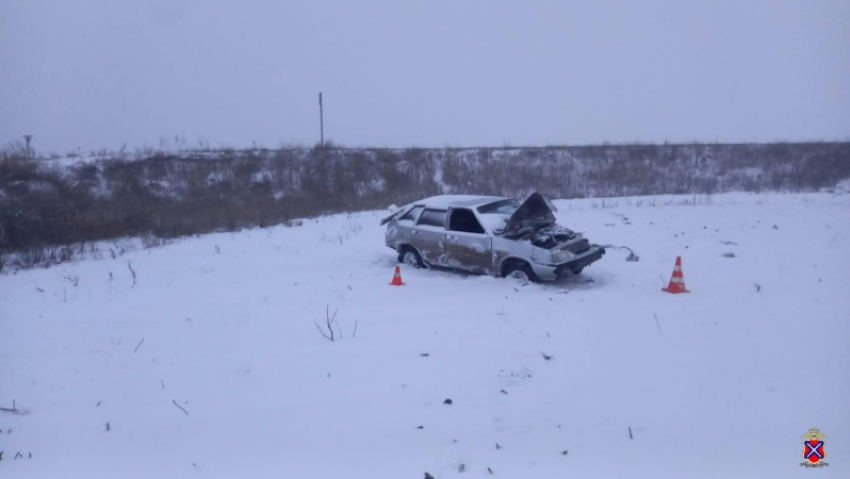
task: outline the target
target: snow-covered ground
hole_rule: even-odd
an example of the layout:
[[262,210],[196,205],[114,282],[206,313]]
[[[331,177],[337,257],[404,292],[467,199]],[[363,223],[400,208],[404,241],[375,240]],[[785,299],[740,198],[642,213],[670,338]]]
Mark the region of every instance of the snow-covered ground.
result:
[[[397,258],[384,244],[379,211],[306,220],[303,225],[204,236],[111,258],[103,245],[104,257],[46,269],[0,275],[0,407],[19,412],[0,411],[0,478],[104,477],[175,478],[197,477],[358,478],[492,477],[526,478],[603,477],[850,477],[850,195],[821,193],[658,197],[557,201],[560,223],[585,233],[593,242],[627,245],[640,254],[640,262],[625,262],[626,252],[613,250],[578,277],[555,284],[523,286],[507,280],[442,271],[402,269],[405,287],[388,286]],[[815,471],[801,467],[802,435],[813,426],[826,434],[827,467]],[[661,292],[680,254],[689,294],[672,295]],[[336,316],[338,340],[328,342],[316,327],[325,323],[327,307]]]

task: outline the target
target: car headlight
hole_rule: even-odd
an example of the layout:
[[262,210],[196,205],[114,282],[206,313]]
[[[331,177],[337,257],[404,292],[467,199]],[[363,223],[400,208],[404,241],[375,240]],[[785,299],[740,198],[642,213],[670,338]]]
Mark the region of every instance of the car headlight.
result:
[[567,262],[573,259],[575,255],[569,251],[565,249],[560,249],[562,250],[555,251],[551,253],[551,263],[555,264]]

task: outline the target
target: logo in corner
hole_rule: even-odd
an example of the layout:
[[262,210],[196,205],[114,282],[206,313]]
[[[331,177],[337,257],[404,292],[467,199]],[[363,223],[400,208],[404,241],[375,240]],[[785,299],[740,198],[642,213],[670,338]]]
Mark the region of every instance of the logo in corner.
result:
[[803,457],[805,461],[799,464],[800,466],[809,467],[827,467],[829,464],[823,461],[826,457],[825,442],[824,440],[827,436],[822,433],[816,428],[813,427],[806,433],[802,436],[803,442]]

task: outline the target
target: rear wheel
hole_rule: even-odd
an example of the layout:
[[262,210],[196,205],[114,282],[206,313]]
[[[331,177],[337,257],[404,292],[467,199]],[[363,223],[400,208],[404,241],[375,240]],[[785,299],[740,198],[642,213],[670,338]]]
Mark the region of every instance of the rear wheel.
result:
[[425,266],[419,253],[412,247],[408,246],[404,246],[400,251],[398,259],[400,263],[417,268],[424,268]]
[[535,274],[528,263],[521,261],[513,261],[505,267],[505,272],[504,277],[510,279],[526,284],[530,282],[538,282],[539,278]]

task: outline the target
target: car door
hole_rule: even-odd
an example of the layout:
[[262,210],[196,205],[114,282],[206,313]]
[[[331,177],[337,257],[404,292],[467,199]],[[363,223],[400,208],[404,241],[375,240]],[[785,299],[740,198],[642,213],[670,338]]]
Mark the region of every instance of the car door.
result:
[[489,273],[492,269],[492,237],[487,234],[472,210],[465,208],[452,208],[449,212],[449,227],[446,236],[445,248],[447,265],[479,273]]
[[446,261],[445,252],[446,224],[447,210],[442,210],[425,208],[419,216],[416,227],[411,231],[410,242],[420,253],[424,261],[433,265],[445,265]]

